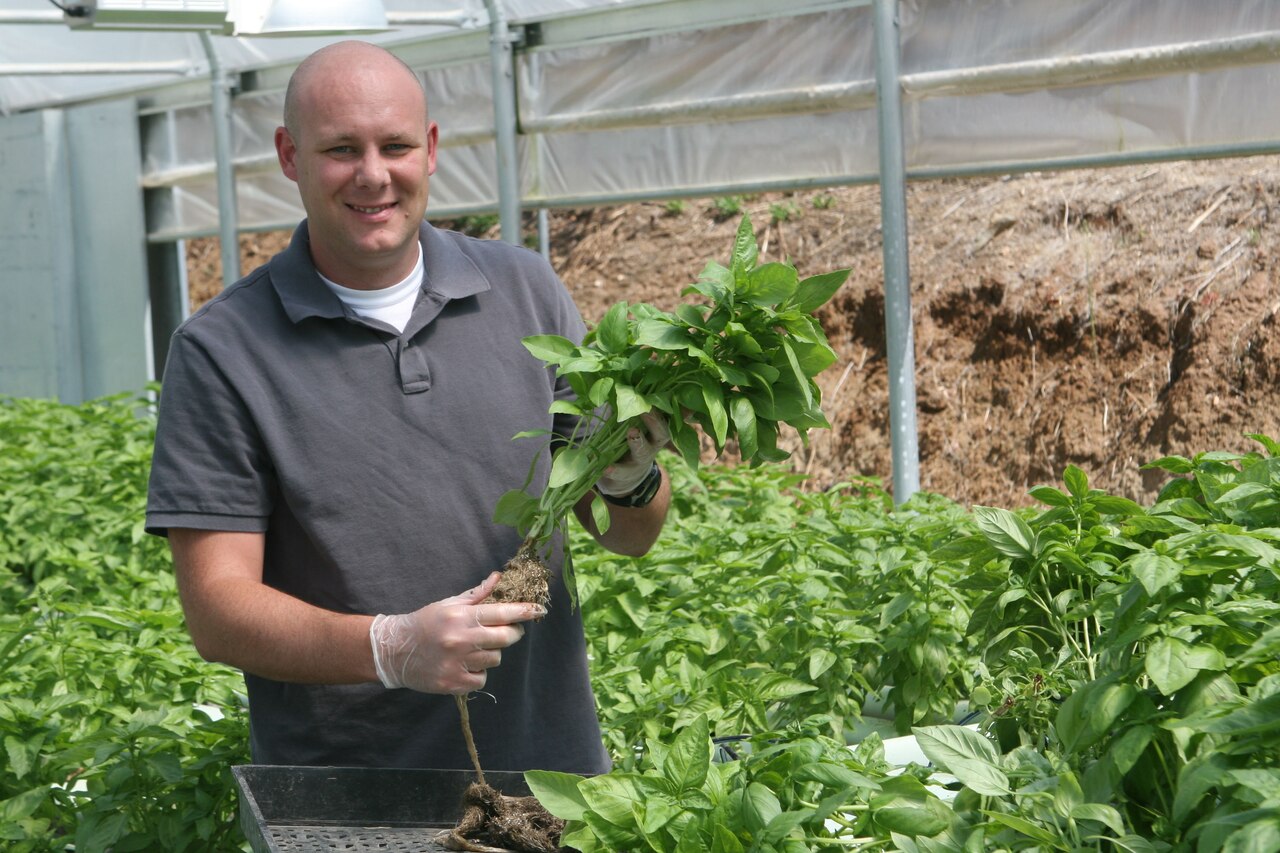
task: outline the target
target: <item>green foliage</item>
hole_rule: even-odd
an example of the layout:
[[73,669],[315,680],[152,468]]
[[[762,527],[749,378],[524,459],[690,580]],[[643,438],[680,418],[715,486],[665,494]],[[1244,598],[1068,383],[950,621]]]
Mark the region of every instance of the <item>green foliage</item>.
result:
[[498,214],[474,214],[463,217],[455,223],[455,227],[464,234],[475,237],[485,237],[499,222],[500,218]]
[[[884,701],[899,733],[910,729],[931,764],[894,776],[867,766],[870,788],[842,793],[841,811],[852,816],[841,845],[905,851],[1051,850],[1215,851],[1280,849],[1280,778],[1280,460],[1274,440],[1254,435],[1264,452],[1170,457],[1152,464],[1175,475],[1151,508],[1092,489],[1083,470],[1067,467],[1061,487],[1039,486],[1031,493],[1047,507],[1039,512],[976,507],[969,512],[923,494],[896,511],[873,489],[812,494],[796,490],[800,480],[767,468],[703,469],[677,482],[673,516],[655,550],[641,561],[577,554],[601,718],[620,774],[652,774],[650,750],[676,733],[757,739],[821,719],[823,738],[856,740],[858,711]],[[773,806],[796,779],[781,773],[752,788],[747,763],[725,776],[726,788],[751,792],[751,806],[716,814],[725,831],[680,848],[681,836],[669,833],[650,849],[836,850],[825,836],[808,830],[766,839],[753,833],[791,809]],[[619,824],[587,820],[581,841],[606,850]],[[967,696],[975,710],[971,727],[949,724]]]
[[238,850],[242,839],[234,822],[235,791],[229,767],[247,759],[247,734],[237,673],[201,662],[187,638],[164,544],[141,530],[154,423],[145,400],[117,396],[73,407],[40,400],[0,399],[0,607],[0,736],[7,760],[0,762],[0,845],[12,851],[61,851],[73,842],[77,851],[127,850]]
[[733,195],[714,198],[712,204],[713,211],[717,219],[723,220],[742,214],[743,205],[745,200],[743,196],[737,195]]
[[[924,851],[1032,850],[1237,851],[1280,849],[1280,444],[1259,434],[1260,452],[1169,457],[1151,464],[1173,476],[1148,508],[1091,488],[1084,472],[1068,466],[1061,485],[1032,489],[1044,510],[965,509],[925,494],[895,508],[873,481],[813,493],[777,466],[671,466],[675,492],[669,525],[649,556],[634,561],[575,546],[593,676],[605,735],[618,770],[590,780],[534,773],[530,781],[551,810],[567,818],[579,850],[786,851],[857,849]],[[76,406],[0,398],[0,848],[17,851],[241,850],[230,765],[247,761],[247,733],[239,673],[201,661],[187,639],[164,543],[142,533],[141,520],[154,421],[145,399],[119,397]],[[885,714],[888,730],[913,733],[930,766],[888,767],[879,735],[864,736],[871,712]],[[954,726],[966,699],[978,713],[972,726]]]
[[792,203],[772,203],[769,208],[772,223],[786,222],[799,217],[801,214],[799,207]]
[[[847,269],[801,280],[792,265],[760,262],[754,232],[747,216],[738,227],[728,267],[711,261],[685,294],[702,296],[703,304],[684,304],[669,313],[645,304],[616,303],[579,345],[554,334],[525,338],[526,349],[556,370],[574,391],[577,400],[556,402],[551,411],[579,417],[578,431],[554,456],[547,489],[536,497],[516,489],[501,498],[494,517],[523,531],[534,544],[544,542],[611,464],[626,452],[626,432],[642,415],[655,410],[666,415],[673,441],[688,465],[697,466],[702,448],[696,426],[712,439],[718,452],[735,440],[744,462],[782,461],[789,455],[776,445],[780,425],[788,425],[806,436],[809,429],[828,426],[814,377],[837,358],[813,312],[832,296],[848,275]],[[596,522],[607,525],[607,514],[599,512]]]
[[886,779],[889,768],[875,743],[855,753],[836,742],[801,726],[745,741],[743,758],[725,763],[713,763],[707,718],[699,716],[669,742],[655,739],[648,742],[643,767],[589,778],[533,770],[525,775],[531,789],[549,811],[568,821],[561,842],[585,853],[624,850],[648,850],[663,853],[693,853],[697,851],[777,853],[816,849],[840,849],[844,845],[872,841],[875,834],[887,839],[889,825],[928,833],[946,826],[948,810],[914,778]]
[[1119,847],[1180,850],[1273,849],[1280,803],[1280,630],[1280,530],[1275,527],[1280,481],[1276,442],[1254,435],[1267,453],[1167,457],[1150,465],[1177,474],[1149,510],[1090,488],[1083,472],[1070,466],[1064,474],[1065,491],[1043,486],[1031,492],[1050,509],[1027,517],[1001,510],[974,508],[979,531],[935,551],[937,559],[962,559],[970,569],[965,587],[982,594],[967,628],[982,650],[981,701],[992,713],[982,726],[1008,754],[987,764],[1037,781],[967,816],[972,826],[999,824],[998,842],[1016,850],[1052,841],[1072,850],[1089,838],[1110,835]]
[[951,721],[968,689],[976,661],[962,647],[968,608],[950,589],[955,577],[932,566],[927,554],[965,522],[961,508],[938,497],[922,495],[895,512],[884,492],[871,483],[818,493],[800,491],[801,478],[772,466],[703,467],[696,472],[672,465],[673,505],[664,533],[647,557],[635,562],[591,548],[575,548],[574,559],[601,717],[611,751],[624,766],[642,742],[682,728],[704,714],[717,737],[768,731],[820,716],[831,725],[830,736],[843,738],[862,725],[865,703],[890,718],[879,727],[905,734],[913,724]]

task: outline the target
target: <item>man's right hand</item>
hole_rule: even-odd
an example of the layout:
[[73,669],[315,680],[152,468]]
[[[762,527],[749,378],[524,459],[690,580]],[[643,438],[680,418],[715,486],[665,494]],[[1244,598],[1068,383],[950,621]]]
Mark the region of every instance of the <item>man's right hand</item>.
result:
[[545,616],[545,609],[535,604],[484,602],[502,574],[494,572],[480,585],[459,595],[435,602],[411,613],[394,615],[377,615],[370,628],[370,639],[377,673],[384,686],[391,688],[405,687],[422,692],[459,695],[483,688],[487,679],[486,670],[499,664],[502,650],[516,643],[524,634],[523,622]]

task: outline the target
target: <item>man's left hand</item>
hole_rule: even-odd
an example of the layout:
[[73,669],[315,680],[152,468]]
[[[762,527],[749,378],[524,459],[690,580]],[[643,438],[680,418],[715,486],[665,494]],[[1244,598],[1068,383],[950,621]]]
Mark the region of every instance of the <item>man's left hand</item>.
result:
[[670,443],[670,430],[665,417],[656,411],[640,415],[643,427],[633,425],[627,433],[628,451],[623,457],[606,468],[596,485],[598,491],[609,496],[625,496],[635,491],[649,473],[658,452]]

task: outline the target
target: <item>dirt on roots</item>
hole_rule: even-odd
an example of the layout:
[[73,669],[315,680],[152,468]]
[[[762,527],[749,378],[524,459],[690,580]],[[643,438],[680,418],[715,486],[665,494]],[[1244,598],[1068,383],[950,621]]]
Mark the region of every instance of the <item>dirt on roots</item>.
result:
[[[913,183],[907,187],[920,487],[968,504],[1014,507],[1033,503],[1026,491],[1039,483],[1057,483],[1068,463],[1085,470],[1093,487],[1148,503],[1166,475],[1140,466],[1164,455],[1258,449],[1247,433],[1280,436],[1280,290],[1276,282],[1280,157],[1267,156]],[[794,469],[808,473],[814,489],[862,476],[892,482],[879,195],[875,185],[550,212],[551,261],[591,323],[619,299],[672,309],[708,259],[726,262],[741,212],[751,213],[764,259],[790,261],[804,276],[849,266],[851,278],[819,316],[840,359],[818,378],[832,429],[812,433],[808,447],[786,435]],[[210,237],[187,244],[193,302],[202,303],[220,287],[217,240]],[[267,233],[242,238],[243,269],[255,267],[287,244],[288,234]],[[492,222],[474,219],[442,224],[497,237]]]

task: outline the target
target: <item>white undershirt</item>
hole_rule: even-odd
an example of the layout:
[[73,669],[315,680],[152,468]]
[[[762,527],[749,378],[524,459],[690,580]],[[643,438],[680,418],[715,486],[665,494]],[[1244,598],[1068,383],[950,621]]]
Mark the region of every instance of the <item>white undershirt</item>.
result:
[[395,285],[374,290],[362,290],[345,287],[321,275],[320,277],[342,302],[362,317],[374,318],[391,325],[400,333],[408,322],[422,284],[424,267],[421,247],[419,243],[416,265],[407,277]]

